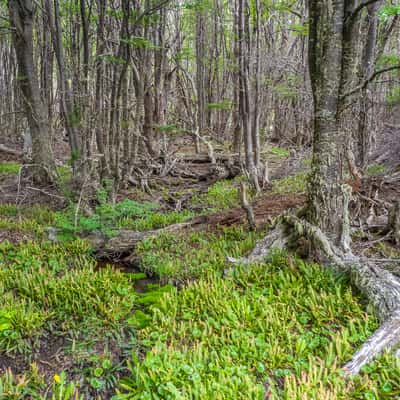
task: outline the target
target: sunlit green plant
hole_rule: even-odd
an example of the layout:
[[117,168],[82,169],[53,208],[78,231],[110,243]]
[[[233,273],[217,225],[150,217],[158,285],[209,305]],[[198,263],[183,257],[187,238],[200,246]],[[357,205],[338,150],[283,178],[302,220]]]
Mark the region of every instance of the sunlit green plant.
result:
[[305,193],[306,189],[308,174],[306,173],[300,173],[298,174],[289,176],[273,181],[273,188],[272,192],[275,194],[285,195],[290,194],[298,194]]
[[387,168],[384,165],[380,164],[372,164],[368,166],[366,170],[366,174],[370,176],[377,176],[385,174],[387,172]]
[[13,162],[4,162],[0,163],[0,176],[1,174],[8,175],[15,175],[19,173],[21,166],[19,163]]
[[277,156],[284,158],[289,156],[290,154],[289,150],[285,149],[286,148],[276,147],[272,147],[270,150],[271,153]]

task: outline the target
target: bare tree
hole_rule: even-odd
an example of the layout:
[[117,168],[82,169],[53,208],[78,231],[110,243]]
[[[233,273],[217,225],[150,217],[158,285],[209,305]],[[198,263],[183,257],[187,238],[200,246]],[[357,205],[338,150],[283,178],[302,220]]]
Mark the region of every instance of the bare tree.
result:
[[33,55],[33,30],[34,8],[33,2],[30,0],[19,1],[15,0],[9,0],[8,5],[13,39],[18,65],[18,79],[23,97],[23,101],[32,139],[33,177],[36,182],[40,184],[54,183],[55,173],[55,166],[52,154],[50,142],[50,129],[48,120],[48,116],[41,98],[37,73]]

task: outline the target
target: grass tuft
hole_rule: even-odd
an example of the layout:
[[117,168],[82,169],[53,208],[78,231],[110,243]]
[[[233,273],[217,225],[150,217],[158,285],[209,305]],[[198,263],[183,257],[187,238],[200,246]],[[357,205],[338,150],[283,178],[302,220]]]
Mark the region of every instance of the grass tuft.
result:
[[18,174],[21,167],[22,166],[18,163],[14,162],[2,162],[4,163],[0,163],[0,175],[16,175]]
[[120,383],[120,393],[114,399],[211,399],[266,399],[268,387],[270,399],[370,399],[393,398],[400,389],[399,369],[393,357],[384,357],[364,371],[363,375],[349,382],[344,379],[338,367],[344,363],[377,326],[377,320],[365,312],[344,278],[316,265],[306,263],[277,252],[264,263],[243,270],[228,279],[222,279],[220,274],[210,271],[180,291],[169,291],[152,309],[151,321],[146,320],[139,335],[140,343],[148,349],[144,360],[134,357],[130,365],[130,375]]
[[281,158],[285,158],[289,156],[290,155],[290,151],[287,149],[279,147],[273,147],[270,149],[270,153],[274,155],[278,156]]
[[387,167],[381,164],[371,164],[373,165],[369,165],[366,170],[366,174],[369,176],[375,176],[384,175],[386,172],[387,174]]
[[300,194],[305,193],[306,189],[307,181],[308,177],[308,173],[301,173],[289,176],[273,181],[274,186],[273,189],[273,194],[287,195],[290,194]]
[[[204,210],[215,212],[237,207],[240,207],[239,190],[239,182],[245,178],[240,176],[232,180],[219,181],[213,185],[209,187],[207,193],[195,196],[191,199],[191,206],[194,208],[200,208]],[[249,197],[253,197],[255,193],[251,192]]]

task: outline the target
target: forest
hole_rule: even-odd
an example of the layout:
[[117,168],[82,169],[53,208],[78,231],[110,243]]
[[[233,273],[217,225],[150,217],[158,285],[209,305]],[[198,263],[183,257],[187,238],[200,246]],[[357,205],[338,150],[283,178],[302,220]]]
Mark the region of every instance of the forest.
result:
[[0,0],[0,400],[357,400],[400,399],[400,0]]

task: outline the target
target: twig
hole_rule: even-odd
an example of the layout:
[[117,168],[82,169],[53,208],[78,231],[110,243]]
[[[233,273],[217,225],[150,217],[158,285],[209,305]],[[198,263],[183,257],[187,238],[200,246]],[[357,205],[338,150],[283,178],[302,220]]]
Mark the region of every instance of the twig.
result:
[[361,90],[366,88],[370,82],[374,80],[377,76],[382,74],[388,72],[400,69],[400,65],[394,65],[396,66],[387,67],[376,71],[370,74],[370,76],[368,77],[358,86],[341,95],[341,100],[342,100]]
[[254,212],[252,208],[247,199],[247,190],[246,186],[244,182],[242,182],[240,188],[240,198],[243,209],[246,211],[247,219],[250,226],[251,230],[255,230],[256,228],[256,224],[255,219]]
[[65,198],[61,196],[54,194],[48,192],[42,189],[37,188],[28,186],[27,189],[30,190],[37,191],[42,193],[48,196],[60,199],[61,200],[65,200]]

